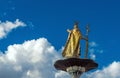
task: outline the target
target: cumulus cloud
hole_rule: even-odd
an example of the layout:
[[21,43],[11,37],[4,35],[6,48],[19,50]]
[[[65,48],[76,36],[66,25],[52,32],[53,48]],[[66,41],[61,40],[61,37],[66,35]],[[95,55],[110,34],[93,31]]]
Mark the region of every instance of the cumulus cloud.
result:
[[120,71],[120,62],[117,62],[115,61],[107,67],[103,68],[102,70],[98,70],[92,73],[87,75],[86,77],[89,78],[120,78],[120,73],[119,75]]
[[[7,51],[5,51],[5,54],[0,53],[0,78],[64,78],[70,78],[70,75],[67,73],[63,71],[59,71],[55,69],[53,65],[54,63],[57,59],[61,59],[61,54],[58,54],[61,52],[56,51],[54,47],[54,46],[50,45],[52,44],[48,42],[47,39],[43,38],[40,38],[36,40],[32,40],[26,41],[22,44],[16,44],[8,46]],[[85,74],[80,78],[120,78],[120,62],[114,62],[107,67],[103,68],[103,70],[98,70],[92,73],[86,74]]]
[[60,56],[55,49],[47,40],[48,39],[42,38],[39,39],[35,40],[26,41],[22,44],[18,44],[10,45],[7,50],[6,52],[5,50],[5,54],[1,54],[0,57],[0,78],[55,78],[55,74],[56,70],[55,70],[53,65],[56,59],[60,58]]
[[70,78],[70,76],[67,72],[61,71],[59,71],[55,73],[55,78]]
[[0,39],[4,38],[9,32],[18,27],[22,27],[27,25],[26,24],[18,19],[15,19],[17,20],[13,22],[9,21],[3,22],[0,21]]

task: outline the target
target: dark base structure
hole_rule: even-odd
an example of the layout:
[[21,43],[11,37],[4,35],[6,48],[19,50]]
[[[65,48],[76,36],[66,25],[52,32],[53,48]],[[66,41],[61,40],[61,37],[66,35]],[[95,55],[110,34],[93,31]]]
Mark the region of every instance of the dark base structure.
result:
[[98,64],[93,61],[94,60],[88,59],[74,58],[69,58],[67,59],[59,60],[55,62],[54,67],[58,70],[60,70],[68,72],[72,77],[73,78],[79,78],[81,75],[83,73],[96,68],[98,67]]

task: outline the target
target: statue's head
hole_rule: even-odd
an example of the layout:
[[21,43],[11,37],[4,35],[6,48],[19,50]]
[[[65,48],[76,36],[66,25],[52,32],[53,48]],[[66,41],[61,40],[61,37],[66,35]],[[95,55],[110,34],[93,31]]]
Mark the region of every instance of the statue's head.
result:
[[75,22],[74,26],[74,30],[76,28],[78,28],[78,22]]

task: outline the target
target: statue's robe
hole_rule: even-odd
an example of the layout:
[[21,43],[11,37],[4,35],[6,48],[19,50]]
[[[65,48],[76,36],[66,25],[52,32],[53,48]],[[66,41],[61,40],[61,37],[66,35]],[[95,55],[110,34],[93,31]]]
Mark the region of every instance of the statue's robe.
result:
[[75,58],[73,57],[78,58],[80,57],[80,40],[82,37],[81,33],[78,28],[76,29],[74,29],[69,32],[69,34],[66,44],[62,53],[62,56],[66,58]]

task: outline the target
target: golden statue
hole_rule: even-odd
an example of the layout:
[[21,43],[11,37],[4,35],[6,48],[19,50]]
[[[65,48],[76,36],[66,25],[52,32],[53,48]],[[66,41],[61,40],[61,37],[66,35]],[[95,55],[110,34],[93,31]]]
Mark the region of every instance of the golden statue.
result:
[[62,56],[66,58],[73,58],[71,57],[75,58],[79,58],[80,56],[80,40],[82,39],[82,35],[78,27],[78,23],[75,23],[74,26],[73,30],[67,30],[69,33],[67,41],[64,49],[62,53]]

